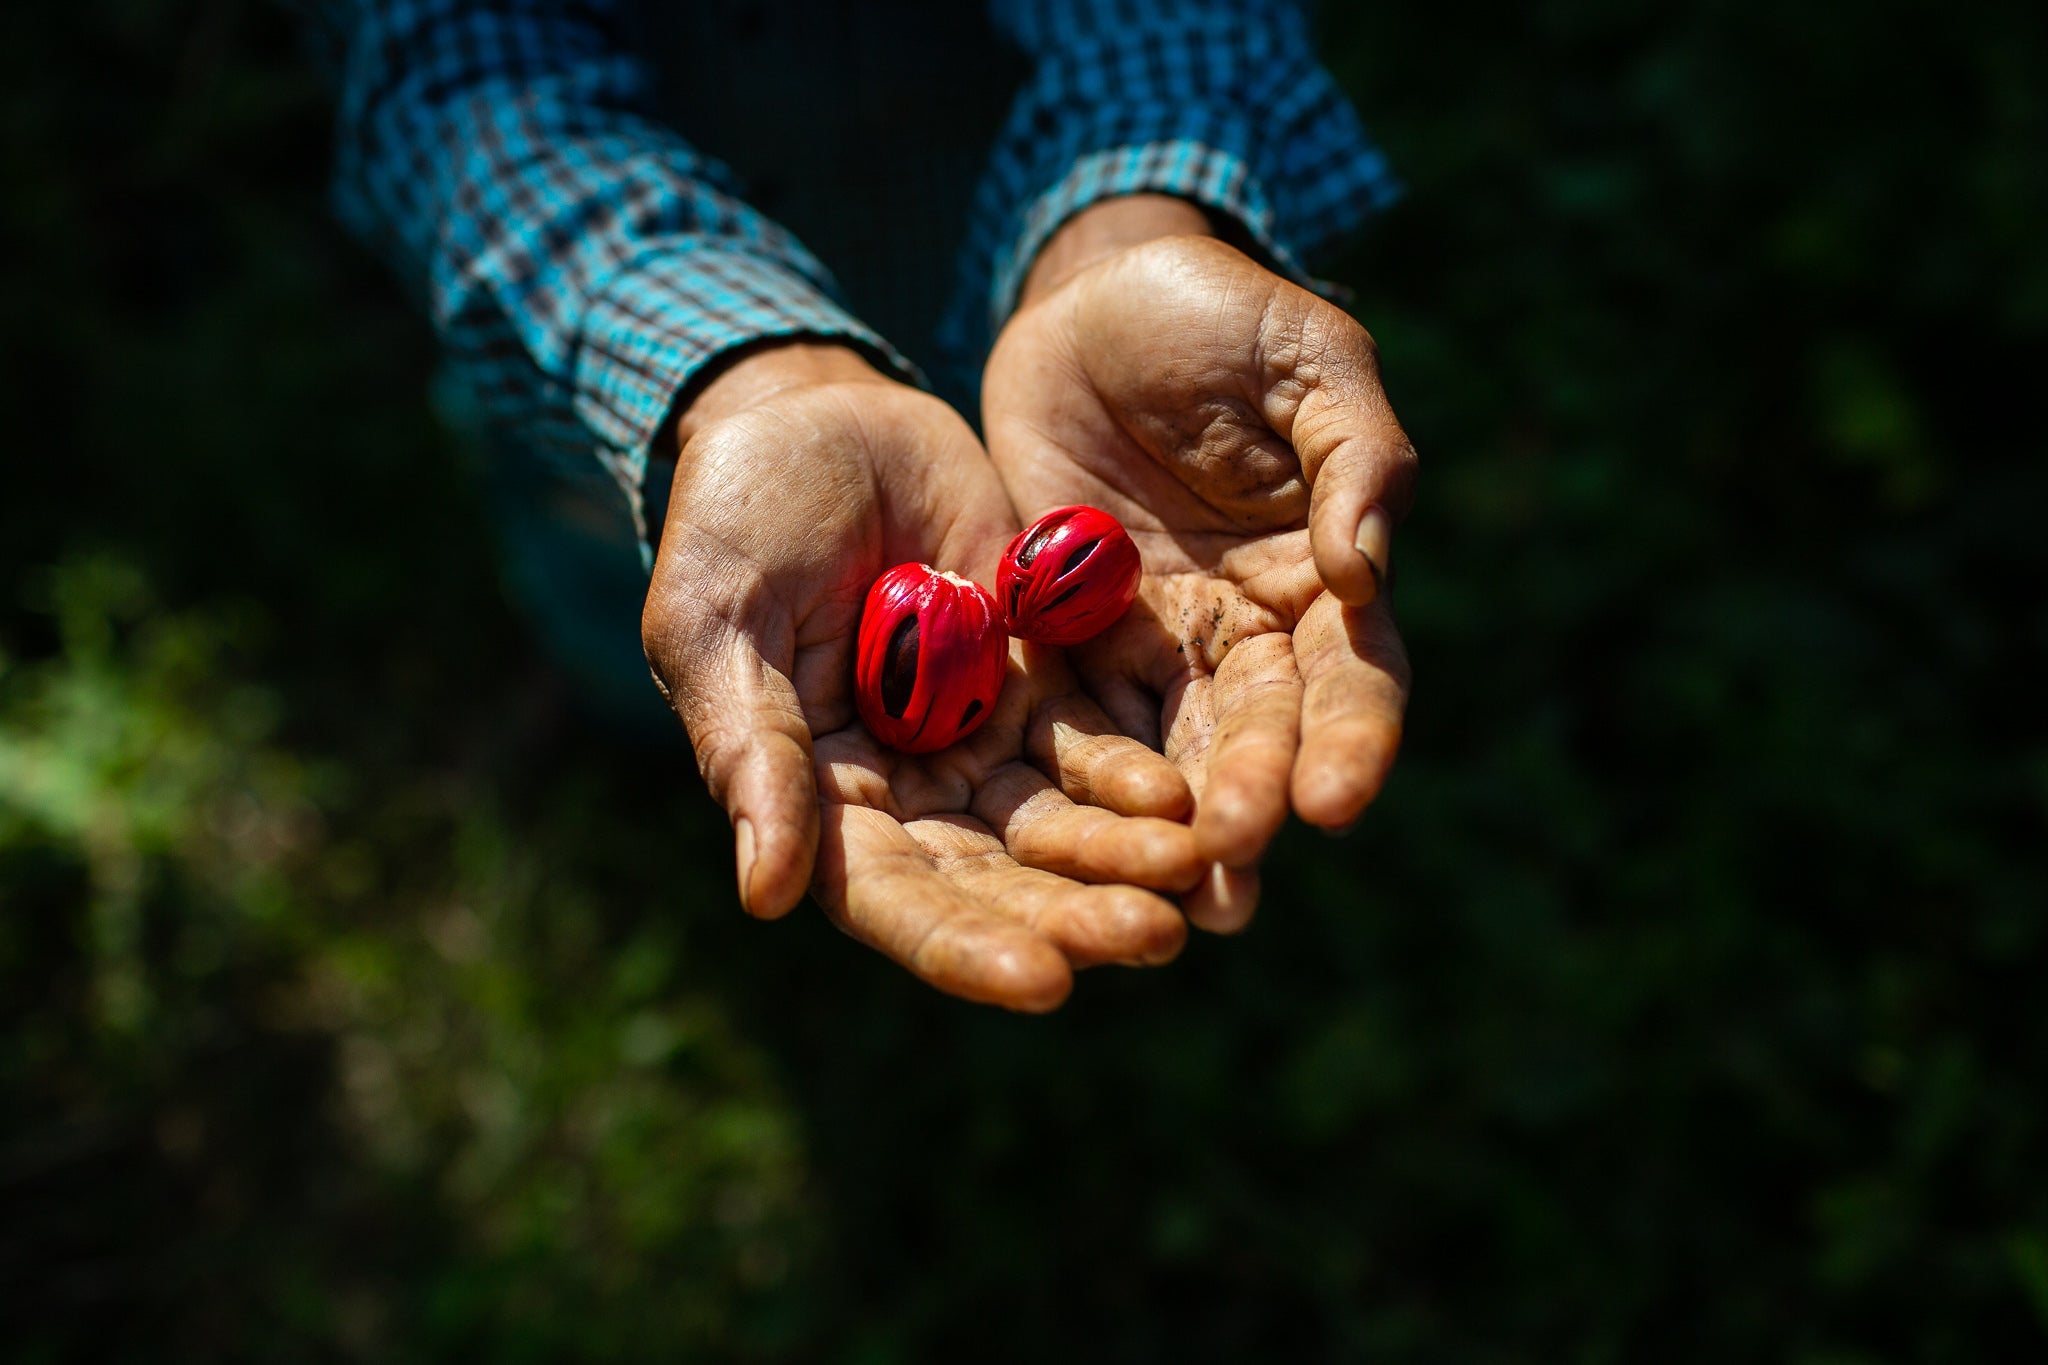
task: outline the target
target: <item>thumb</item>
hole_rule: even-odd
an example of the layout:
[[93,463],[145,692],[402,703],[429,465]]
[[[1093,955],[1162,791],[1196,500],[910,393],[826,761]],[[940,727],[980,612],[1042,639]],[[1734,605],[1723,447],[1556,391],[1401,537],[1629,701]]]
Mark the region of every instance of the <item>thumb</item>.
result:
[[1289,344],[1264,347],[1277,362],[1268,365],[1266,415],[1275,432],[1293,445],[1311,489],[1309,524],[1313,559],[1325,587],[1347,606],[1369,605],[1384,589],[1390,565],[1390,532],[1412,503],[1418,455],[1391,408],[1382,387],[1376,346],[1367,331],[1348,315],[1306,291],[1289,288],[1269,311],[1268,322]]
[[[810,731],[797,695],[784,669],[772,665],[734,615],[717,610],[700,599],[681,611],[657,611],[652,593],[643,623],[643,645],[657,682],[685,725],[702,774],[733,822],[738,893],[743,908],[752,915],[773,919],[788,913],[802,898],[810,882],[818,843],[819,820]],[[794,648],[787,629],[775,652],[787,658]]]

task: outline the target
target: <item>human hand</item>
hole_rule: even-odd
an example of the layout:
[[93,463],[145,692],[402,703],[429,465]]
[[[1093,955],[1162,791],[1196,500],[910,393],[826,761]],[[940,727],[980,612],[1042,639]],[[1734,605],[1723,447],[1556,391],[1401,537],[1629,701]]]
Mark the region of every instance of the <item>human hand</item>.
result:
[[1152,890],[1184,890],[1202,871],[1184,816],[1191,799],[1182,777],[1160,756],[1121,736],[1077,688],[1058,657],[1019,652],[988,722],[953,749],[914,758],[882,748],[859,724],[851,696],[852,656],[867,586],[893,564],[919,560],[991,583],[994,561],[1017,524],[996,477],[966,424],[945,403],[882,375],[845,347],[788,342],[742,355],[712,379],[681,416],[678,469],[643,616],[643,643],[656,680],[687,727],[705,779],[733,819],[741,903],[766,919],[787,913],[810,887],[838,925],[950,993],[1020,1009],[1051,1009],[1069,992],[1073,968],[1102,962],[1155,963],[1172,958],[1186,933],[1180,912]]
[[1197,791],[1196,844],[1217,868],[1184,903],[1194,924],[1223,933],[1243,927],[1256,901],[1256,863],[1292,805],[1311,824],[1346,828],[1379,791],[1398,746],[1410,675],[1385,591],[1390,531],[1411,500],[1416,456],[1382,392],[1372,338],[1341,310],[1209,237],[1201,211],[1179,200],[1139,196],[1100,204],[1073,219],[1041,252],[984,371],[983,413],[989,451],[1018,510],[1027,520],[1058,504],[1089,503],[1119,516],[1139,544],[1146,571],[1138,602],[1117,626],[1069,654],[1085,685],[1122,730],[1164,749]]

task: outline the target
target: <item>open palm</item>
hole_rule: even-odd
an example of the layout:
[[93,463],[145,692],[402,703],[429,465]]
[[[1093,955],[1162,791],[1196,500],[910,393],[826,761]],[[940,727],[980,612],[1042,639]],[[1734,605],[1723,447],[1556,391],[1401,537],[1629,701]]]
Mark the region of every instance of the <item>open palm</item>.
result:
[[1415,455],[1381,393],[1371,339],[1348,315],[1212,239],[1170,236],[1116,252],[1027,303],[1008,322],[986,366],[983,405],[988,448],[1017,509],[1027,519],[1060,503],[1091,503],[1121,518],[1139,545],[1146,570],[1137,605],[1114,629],[1069,653],[1076,672],[1120,729],[1161,747],[1197,792],[1196,840],[1202,854],[1236,875],[1211,877],[1187,902],[1195,923],[1224,932],[1244,924],[1257,894],[1252,868],[1292,806],[1307,820],[1330,829],[1348,826],[1377,793],[1397,751],[1409,680],[1406,660],[1381,581],[1387,529],[1410,497]]

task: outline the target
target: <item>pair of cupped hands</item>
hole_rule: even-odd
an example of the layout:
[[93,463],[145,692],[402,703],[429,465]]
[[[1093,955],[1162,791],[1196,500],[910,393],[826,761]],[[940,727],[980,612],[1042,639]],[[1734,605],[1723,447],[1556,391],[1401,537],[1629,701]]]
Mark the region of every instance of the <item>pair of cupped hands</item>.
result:
[[[1344,312],[1212,237],[1202,211],[1177,199],[1138,196],[1106,202],[1070,220],[1037,257],[983,373],[984,448],[958,412],[835,344],[792,341],[744,353],[701,388],[680,416],[678,466],[643,618],[643,643],[657,681],[686,726],[705,779],[734,822],[740,901],[756,917],[783,916],[810,890],[837,924],[944,992],[1025,1011],[1049,1010],[1067,998],[1077,967],[1162,964],[1180,952],[1189,925],[1226,934],[1247,924],[1259,895],[1258,862],[1290,810],[1325,830],[1348,828],[1378,791],[1398,748],[1409,674],[1386,594],[1390,529],[1410,501],[1416,457],[1382,392],[1372,338]],[[992,586],[997,560],[1020,526],[1057,505],[1088,503],[1118,516],[1140,548],[1145,574],[1133,608],[1103,635],[1066,651],[1013,642],[1010,674],[988,722],[950,750],[914,757],[882,747],[858,722],[852,689],[854,647],[867,588],[894,564],[919,560]]]

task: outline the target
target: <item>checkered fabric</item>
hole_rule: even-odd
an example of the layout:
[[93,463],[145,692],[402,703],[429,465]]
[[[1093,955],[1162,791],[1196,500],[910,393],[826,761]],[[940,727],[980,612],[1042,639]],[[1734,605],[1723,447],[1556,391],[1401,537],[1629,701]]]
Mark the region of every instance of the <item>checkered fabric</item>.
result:
[[1235,220],[1274,266],[1313,287],[1303,260],[1341,238],[1399,195],[1398,183],[1332,78],[1314,59],[1305,12],[1286,0],[994,0],[990,13],[999,32],[1029,53],[1034,69],[999,140],[977,197],[970,239],[963,254],[959,300],[945,327],[948,352],[976,363],[1011,310],[1035,254],[1065,220],[1094,201],[1135,192],[1159,192],[1188,199]]

